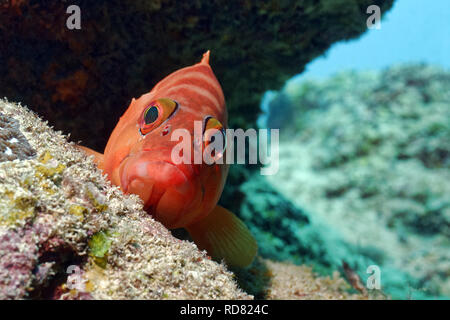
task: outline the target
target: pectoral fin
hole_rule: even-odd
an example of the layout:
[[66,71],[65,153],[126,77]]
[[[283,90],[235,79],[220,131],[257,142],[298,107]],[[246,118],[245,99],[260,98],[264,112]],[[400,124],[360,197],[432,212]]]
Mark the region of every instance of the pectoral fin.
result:
[[220,206],[216,206],[208,216],[200,221],[186,228],[197,245],[201,250],[205,250],[215,259],[219,260],[224,259],[229,266],[245,267],[251,264],[257,252],[257,244],[249,230],[241,220],[232,213]]
[[83,146],[77,145],[76,147],[82,151],[88,156],[94,156],[94,162],[97,166],[99,169],[103,170],[104,156],[104,155],[89,148]]

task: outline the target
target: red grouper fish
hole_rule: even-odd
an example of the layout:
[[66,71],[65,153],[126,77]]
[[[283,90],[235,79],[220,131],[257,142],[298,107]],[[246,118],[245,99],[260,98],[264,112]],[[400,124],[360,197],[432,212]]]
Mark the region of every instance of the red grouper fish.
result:
[[[201,161],[190,161],[195,157],[194,153],[205,149],[218,133],[226,140],[227,114],[223,92],[209,64],[209,51],[204,54],[201,62],[174,72],[162,80],[148,93],[143,95],[138,100],[134,99],[112,132],[103,154],[81,147],[88,155],[94,155],[94,160],[114,185],[119,186],[124,193],[138,194],[143,201],[145,210],[169,229],[185,228],[199,248],[207,251],[210,256],[219,260],[224,259],[229,266],[245,267],[252,263],[257,251],[257,244],[247,227],[232,213],[217,204],[223,189],[228,172],[228,166],[225,162],[225,142],[222,150],[215,150],[210,153],[213,161],[205,162],[201,152]],[[182,139],[171,139],[171,133],[178,129],[190,134],[180,136],[188,140],[188,161],[173,161],[172,149],[181,143]],[[195,138],[196,127],[195,122],[200,125],[200,139]],[[184,148],[178,153],[186,159]]]

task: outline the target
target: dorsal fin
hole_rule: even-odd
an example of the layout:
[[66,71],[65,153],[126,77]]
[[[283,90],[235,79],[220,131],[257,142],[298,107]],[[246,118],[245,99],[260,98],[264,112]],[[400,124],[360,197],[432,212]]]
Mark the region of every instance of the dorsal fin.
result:
[[203,54],[203,57],[200,63],[204,64],[208,64],[209,66],[210,50],[209,50]]

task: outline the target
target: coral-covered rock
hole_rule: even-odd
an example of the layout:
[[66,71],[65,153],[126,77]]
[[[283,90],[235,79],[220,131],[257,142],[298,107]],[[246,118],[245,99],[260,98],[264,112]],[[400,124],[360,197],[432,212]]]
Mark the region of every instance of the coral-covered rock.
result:
[[360,294],[354,293],[352,294],[348,291],[350,287],[348,283],[340,276],[338,272],[334,272],[332,276],[320,277],[312,271],[311,267],[303,266],[299,266],[288,263],[282,263],[270,261],[264,261],[272,277],[271,285],[267,295],[267,299],[302,300],[341,300],[350,299],[354,300],[375,299],[385,299],[385,297],[380,291],[376,291],[369,293]]
[[[248,292],[254,295],[256,299],[310,300],[331,300],[380,299],[384,299],[389,298],[380,290],[367,290],[363,287],[352,284],[352,285],[341,276],[338,271],[334,271],[331,276],[321,276],[313,271],[311,267],[306,265],[297,265],[287,262],[278,262],[260,258],[258,257],[249,269],[241,270],[235,270],[239,284]],[[355,274],[357,281],[361,282],[360,278]]]
[[27,159],[35,155],[35,151],[31,147],[26,139],[20,131],[18,121],[12,118],[0,114],[0,162],[5,161],[10,161],[16,159],[21,159],[19,160]]

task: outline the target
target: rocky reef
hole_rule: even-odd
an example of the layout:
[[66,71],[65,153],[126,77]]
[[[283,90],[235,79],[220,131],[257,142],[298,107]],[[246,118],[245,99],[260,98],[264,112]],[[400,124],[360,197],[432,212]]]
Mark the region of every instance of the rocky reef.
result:
[[[319,276],[310,266],[304,265],[297,265],[287,262],[278,262],[258,257],[249,269],[234,270],[238,283],[245,291],[253,294],[256,299],[311,300],[364,300],[385,299],[387,298],[381,291],[369,292],[361,286],[359,287],[344,279],[337,270],[328,276]],[[356,282],[361,282],[360,278],[356,276]]]
[[[450,204],[448,196],[450,192],[450,126],[448,120],[450,116],[450,73],[438,67],[423,65],[401,65],[378,72],[344,72],[325,80],[291,81],[269,100],[265,123],[270,127],[280,127],[280,172],[268,178],[275,189],[303,210],[303,221],[310,221],[297,229],[266,242],[272,258],[286,258],[286,244],[291,244],[290,261],[302,262],[294,252],[316,247],[319,258],[313,258],[319,269],[329,266],[338,267],[345,260],[363,279],[367,277],[366,268],[373,264],[380,267],[383,290],[396,298],[450,297],[450,250]],[[276,217],[280,224],[285,224],[285,230],[294,223],[289,215]],[[278,117],[280,109],[287,110],[288,117]],[[311,230],[315,230],[316,238],[306,239]],[[252,223],[261,232],[266,229]],[[296,237],[305,241],[291,242]],[[250,199],[253,191],[248,188]]]

